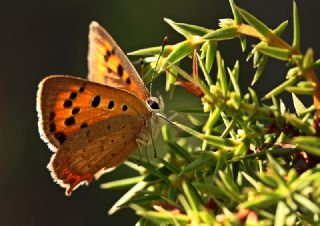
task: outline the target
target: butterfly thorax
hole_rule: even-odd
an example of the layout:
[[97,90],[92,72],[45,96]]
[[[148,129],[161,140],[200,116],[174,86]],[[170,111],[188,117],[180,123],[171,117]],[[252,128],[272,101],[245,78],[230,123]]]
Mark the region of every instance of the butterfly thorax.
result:
[[147,98],[146,103],[147,107],[151,113],[151,116],[147,123],[145,127],[138,136],[137,139],[137,143],[140,147],[141,144],[143,146],[151,144],[153,139],[158,135],[160,126],[160,121],[158,115],[157,117],[157,113],[162,113],[164,109],[164,104],[162,99],[159,95],[159,97],[151,97]]

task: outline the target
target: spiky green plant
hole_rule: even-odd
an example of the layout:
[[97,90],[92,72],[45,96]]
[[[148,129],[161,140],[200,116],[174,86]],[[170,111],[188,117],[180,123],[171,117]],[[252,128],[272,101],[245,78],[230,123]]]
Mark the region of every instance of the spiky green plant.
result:
[[[137,225],[303,225],[313,225],[320,224],[320,169],[319,161],[320,151],[320,84],[314,70],[320,66],[320,60],[314,60],[312,48],[303,53],[300,50],[300,28],[297,5],[293,2],[293,40],[291,45],[284,41],[280,36],[287,26],[287,20],[272,30],[248,12],[237,6],[230,0],[230,4],[234,19],[220,19],[220,28],[215,30],[165,19],[170,26],[185,37],[185,41],[172,45],[166,45],[160,60],[160,73],[166,73],[166,90],[172,94],[177,83],[199,97],[203,103],[203,108],[192,108],[187,106],[176,110],[178,114],[188,115],[189,124],[173,122],[162,127],[162,135],[167,147],[166,156],[148,161],[133,157],[129,158],[126,164],[138,172],[139,176],[110,182],[102,185],[103,188],[132,187],[114,205],[109,211],[110,215],[121,208],[130,207],[141,217]],[[219,50],[219,43],[231,39],[239,39],[243,51],[247,50],[246,37],[255,37],[258,41],[249,53],[249,58],[253,58],[255,73],[251,84],[256,83],[262,75],[270,57],[287,63],[288,71],[283,83],[260,98],[252,88],[248,87],[245,93],[239,86],[238,80],[242,76],[239,71],[240,65],[237,60],[232,68],[226,66]],[[292,93],[295,112],[291,112],[277,96],[284,92]],[[158,56],[161,46],[134,51],[131,55],[150,56]],[[189,74],[178,65],[185,58],[192,58],[193,74]],[[308,95],[313,97],[313,105],[306,107],[296,95]],[[155,63],[153,60],[146,70],[145,82],[151,81]],[[196,116],[200,114],[208,119],[202,125]],[[201,142],[187,143],[190,138],[198,138]],[[272,99],[271,104],[267,104],[266,99]],[[178,135],[173,133],[178,130]]]

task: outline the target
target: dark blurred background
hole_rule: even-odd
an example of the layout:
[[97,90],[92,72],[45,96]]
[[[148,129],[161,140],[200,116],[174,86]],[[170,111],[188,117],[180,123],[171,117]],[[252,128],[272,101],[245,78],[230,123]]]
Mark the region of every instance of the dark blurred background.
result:
[[[160,45],[164,36],[168,35],[171,44],[183,39],[177,34],[163,21],[164,16],[176,21],[196,24],[211,28],[217,28],[218,19],[232,16],[227,0],[203,0],[197,1],[175,0],[143,0],[137,1],[111,0],[56,0],[50,1],[30,0],[28,1],[2,1],[0,12],[0,71],[1,83],[0,94],[1,100],[0,111],[0,225],[36,225],[58,226],[71,225],[133,225],[137,218],[130,210],[123,210],[112,216],[107,216],[107,211],[124,191],[101,190],[98,185],[109,180],[122,178],[131,173],[124,167],[104,176],[98,181],[93,182],[89,187],[81,187],[70,197],[65,197],[63,189],[53,182],[46,167],[52,153],[40,138],[37,129],[37,117],[35,107],[37,84],[48,74],[63,74],[76,75],[85,78],[87,74],[87,44],[88,26],[91,20],[95,20],[102,24],[115,39],[125,52],[152,46]],[[291,43],[291,34],[292,0],[234,0],[238,5],[250,11],[272,28],[289,18],[290,24],[283,37]],[[320,4],[319,0],[300,1],[298,1],[301,21],[302,45],[303,52],[311,45],[314,49],[317,57],[320,50],[319,18]],[[261,95],[265,94],[272,84],[279,84],[284,79],[286,68],[282,62],[270,61],[264,76],[255,87]],[[237,57],[245,59],[247,54],[241,53],[239,41],[227,41],[220,46],[227,66],[232,66]],[[167,108],[190,105],[189,98],[180,98],[191,95],[178,89],[178,96],[166,101]],[[253,63],[249,62],[241,68],[240,81],[246,86],[252,79],[252,73],[249,69]],[[153,84],[163,94],[163,78]]]

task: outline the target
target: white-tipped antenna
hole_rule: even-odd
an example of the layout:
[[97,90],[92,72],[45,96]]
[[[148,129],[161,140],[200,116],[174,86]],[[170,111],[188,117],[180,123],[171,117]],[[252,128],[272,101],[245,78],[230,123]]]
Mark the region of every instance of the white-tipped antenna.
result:
[[165,46],[167,43],[168,38],[166,35],[163,40],[161,51],[160,51],[158,59],[157,59],[155,67],[151,77],[149,91],[150,92],[150,96],[152,96],[152,84],[154,77],[154,76],[156,72],[159,61],[162,54],[164,50]]

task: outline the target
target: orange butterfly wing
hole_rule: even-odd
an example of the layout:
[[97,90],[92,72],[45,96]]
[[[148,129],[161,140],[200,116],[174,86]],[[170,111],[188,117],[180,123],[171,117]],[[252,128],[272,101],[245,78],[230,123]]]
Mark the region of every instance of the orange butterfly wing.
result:
[[89,69],[88,80],[104,84],[121,89],[125,90],[139,97],[143,100],[147,99],[149,95],[148,91],[144,85],[142,80],[135,69],[126,56],[108,33],[96,22],[92,22],[90,25],[89,38],[89,44],[88,65]]
[[[37,108],[39,115],[39,129],[42,139],[48,143],[52,150],[56,152],[52,157],[49,167],[53,176],[60,185],[67,188],[66,194],[69,194],[79,185],[86,182],[90,182],[94,175],[98,175],[101,171],[120,165],[137,147],[136,140],[139,134],[149,129],[148,127],[151,114],[145,103],[135,96],[126,91],[76,78],[65,76],[49,76],[42,81],[39,85],[37,104]],[[125,129],[126,133],[122,133]]]

